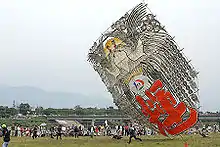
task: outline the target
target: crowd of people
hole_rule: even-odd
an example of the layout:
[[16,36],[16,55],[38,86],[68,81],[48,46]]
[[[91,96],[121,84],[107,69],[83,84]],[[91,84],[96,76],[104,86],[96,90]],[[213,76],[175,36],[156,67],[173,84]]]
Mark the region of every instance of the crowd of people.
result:
[[95,136],[112,136],[112,138],[116,139],[120,139],[124,136],[130,136],[128,143],[131,143],[131,139],[133,138],[142,141],[140,138],[136,137],[137,136],[146,135],[147,131],[146,128],[136,125],[129,124],[125,125],[117,125],[114,127],[112,127],[104,125],[94,126],[88,126],[90,127],[86,128],[83,126],[73,125],[68,127],[60,125],[52,126],[48,128],[46,127],[38,126],[28,127],[24,127],[20,125],[6,126],[6,124],[2,124],[0,128],[0,136],[3,137],[4,142],[2,146],[3,147],[8,147],[8,145],[10,141],[10,137],[31,137],[34,139],[36,139],[40,137],[44,137],[48,136],[53,139],[62,139],[63,136],[72,136],[76,138],[79,138],[79,136],[89,136],[92,138]]
[[[2,147],[8,147],[9,141],[10,143],[10,138],[11,136],[16,137],[31,137],[34,139],[36,139],[40,137],[44,137],[48,136],[53,139],[62,139],[63,136],[71,136],[77,138],[79,138],[79,136],[89,136],[92,138],[95,136],[112,136],[112,138],[116,139],[120,139],[124,137],[125,136],[129,136],[128,144],[129,143],[131,143],[131,139],[133,138],[136,140],[142,141],[142,139],[138,137],[144,135],[157,135],[157,132],[154,131],[146,127],[137,124],[127,123],[129,124],[119,125],[115,125],[114,127],[106,125],[92,126],[90,126],[86,128],[84,126],[78,125],[74,125],[66,127],[66,126],[59,125],[48,127],[50,128],[40,126],[28,127],[23,127],[19,125],[7,126],[6,125],[6,124],[1,125],[0,130],[1,128],[0,134],[3,138],[4,143],[3,143]],[[203,137],[207,137],[209,132],[219,132],[219,126],[215,124],[213,125],[207,125],[202,127],[202,128],[197,126],[193,128],[192,128],[185,132],[187,134],[199,134],[203,136]]]

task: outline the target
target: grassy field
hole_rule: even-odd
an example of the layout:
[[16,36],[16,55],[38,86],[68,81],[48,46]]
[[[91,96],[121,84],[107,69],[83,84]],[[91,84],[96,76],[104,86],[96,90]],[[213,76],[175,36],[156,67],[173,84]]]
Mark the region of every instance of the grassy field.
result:
[[[30,138],[12,138],[11,143],[10,141],[9,147],[184,147],[184,142],[181,137],[176,137],[176,138],[172,140],[161,136],[149,136],[151,137],[145,136],[147,137],[141,137],[143,140],[143,142],[139,142],[134,140],[133,139],[131,144],[127,144],[128,138],[126,138],[126,137],[121,140],[114,140],[108,137],[95,137],[92,139],[88,137],[80,137],[79,139],[71,138],[63,138],[63,140],[62,141],[58,140],[54,140],[49,138],[39,138],[35,140],[33,140]],[[184,136],[183,138],[187,141],[188,145],[188,147],[220,147],[220,134],[210,134],[210,138],[203,138],[199,136],[194,135],[190,136]]]

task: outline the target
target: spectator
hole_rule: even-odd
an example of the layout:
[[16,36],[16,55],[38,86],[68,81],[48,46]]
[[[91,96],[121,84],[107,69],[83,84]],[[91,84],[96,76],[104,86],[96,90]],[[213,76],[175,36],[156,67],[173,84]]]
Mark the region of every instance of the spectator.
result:
[[60,124],[57,129],[57,141],[60,136],[60,140],[62,140],[62,126]]
[[4,143],[3,143],[2,147],[8,147],[10,140],[10,133],[11,133],[7,128],[5,124],[3,124],[2,127],[2,131],[3,139]]
[[78,138],[79,134],[79,130],[78,126],[75,126],[74,130],[74,134],[75,138]]
[[37,127],[36,125],[33,129],[33,136],[32,137],[33,139],[37,138]]

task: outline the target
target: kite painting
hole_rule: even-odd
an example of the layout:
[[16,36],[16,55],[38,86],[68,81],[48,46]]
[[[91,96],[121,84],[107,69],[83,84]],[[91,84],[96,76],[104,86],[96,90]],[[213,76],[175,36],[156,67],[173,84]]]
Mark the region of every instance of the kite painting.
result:
[[174,136],[182,133],[196,124],[198,120],[199,98],[198,77],[198,73],[192,65],[190,60],[186,58],[183,51],[169,34],[163,25],[157,20],[155,15],[150,10],[145,3],[140,3],[131,10],[127,12],[104,32],[93,45],[89,50],[88,59],[94,69],[99,75],[108,90],[112,95],[115,104],[126,114],[141,124],[143,124],[165,136]]

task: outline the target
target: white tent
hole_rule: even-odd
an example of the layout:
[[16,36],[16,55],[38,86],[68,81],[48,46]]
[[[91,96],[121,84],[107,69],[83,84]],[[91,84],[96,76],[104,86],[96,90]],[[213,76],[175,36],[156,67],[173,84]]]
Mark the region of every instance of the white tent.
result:
[[45,123],[43,123],[39,126],[43,126],[41,127],[46,126],[48,125]]

